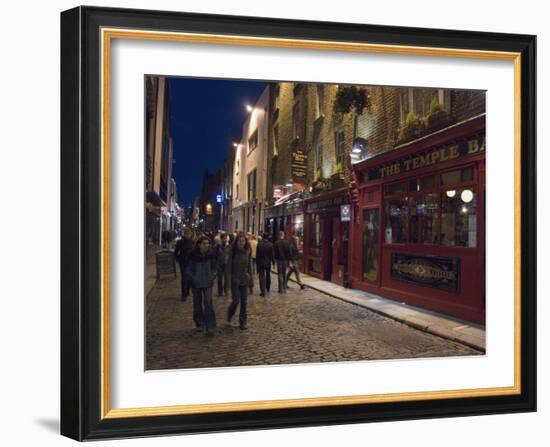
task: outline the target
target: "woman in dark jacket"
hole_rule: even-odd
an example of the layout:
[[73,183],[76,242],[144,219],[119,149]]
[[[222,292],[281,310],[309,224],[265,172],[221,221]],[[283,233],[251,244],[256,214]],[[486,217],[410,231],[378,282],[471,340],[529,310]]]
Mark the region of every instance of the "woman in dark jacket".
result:
[[177,241],[174,252],[175,260],[180,264],[181,280],[181,301],[186,301],[189,294],[190,285],[186,273],[187,266],[190,257],[195,247],[195,243],[193,238],[193,234],[189,228],[185,228],[183,232],[183,237]]
[[247,300],[248,290],[251,280],[251,251],[249,243],[244,235],[240,234],[235,238],[227,264],[229,283],[232,294],[232,301],[228,309],[227,321],[230,322],[236,311],[237,306],[240,304],[239,322],[241,331],[247,329]]
[[195,250],[191,254],[189,262],[187,266],[187,276],[191,285],[193,297],[193,319],[197,328],[201,330],[204,328],[206,335],[211,335],[216,326],[216,321],[212,299],[212,289],[216,275],[217,259],[211,247],[211,240],[206,236],[202,236],[197,241]]
[[302,290],[305,288],[305,287],[301,280],[300,272],[299,267],[299,263],[300,255],[298,247],[298,240],[296,237],[292,237],[290,244],[290,253],[291,259],[289,268],[286,279],[287,284],[290,277],[293,272],[295,273],[296,280]]

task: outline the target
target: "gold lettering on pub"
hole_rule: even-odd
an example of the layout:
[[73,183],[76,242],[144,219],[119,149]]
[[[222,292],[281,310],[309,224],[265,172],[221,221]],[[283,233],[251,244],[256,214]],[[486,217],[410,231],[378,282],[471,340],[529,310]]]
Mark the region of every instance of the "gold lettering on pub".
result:
[[415,156],[411,158],[407,159],[387,165],[378,167],[380,178],[396,175],[405,172],[422,168],[458,158],[460,156],[477,154],[485,151],[485,137],[480,140],[476,139],[469,140],[466,145],[466,153],[461,152],[458,144],[436,149],[426,153]]

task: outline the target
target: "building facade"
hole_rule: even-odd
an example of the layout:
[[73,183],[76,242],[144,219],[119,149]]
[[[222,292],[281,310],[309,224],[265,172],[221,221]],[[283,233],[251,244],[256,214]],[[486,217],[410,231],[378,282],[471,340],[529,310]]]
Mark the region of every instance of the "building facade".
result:
[[351,189],[353,213],[350,231],[351,252],[349,257],[350,283],[353,287],[478,323],[485,322],[485,92],[434,89],[369,87],[369,107],[355,118],[355,137],[351,155],[354,162]]
[[171,177],[169,184],[169,188],[167,209],[169,214],[168,228],[164,228],[174,232],[179,231],[180,226],[182,222],[181,209],[178,203],[178,199],[177,186],[175,179]]
[[269,95],[270,90],[268,86],[252,108],[243,126],[241,141],[236,145],[233,162],[232,208],[230,230],[235,231],[242,231],[253,234],[259,234],[263,232],[266,201],[268,145]]
[[264,224],[266,231],[270,233],[272,239],[277,239],[279,231],[284,231],[287,238],[297,237],[299,252],[303,254],[303,232],[304,224],[303,195],[308,176],[307,167],[307,149],[304,144],[307,132],[307,84],[282,82],[270,84],[271,93],[269,125],[269,153],[267,168],[270,175],[266,184],[268,200]]
[[219,200],[221,184],[221,170],[218,170],[212,173],[205,168],[201,190],[199,197],[199,221],[198,226],[203,231],[215,231],[220,228],[221,212],[221,204]]
[[172,110],[169,91],[169,84],[165,77],[147,76],[145,84],[146,92],[146,164],[145,169],[146,203],[145,215],[146,223],[146,236],[149,242],[160,246],[162,231],[171,229],[172,217],[169,209],[170,193],[170,182],[172,178],[172,167],[173,147],[171,131],[171,118]]
[[351,108],[348,112],[339,111],[336,106],[347,91],[345,86],[330,84],[310,84],[308,88],[308,96],[307,127],[310,131],[306,134],[306,146],[309,150],[308,171],[312,174],[309,178],[304,207],[305,211],[304,246],[304,271],[311,275],[343,285],[347,283],[347,272],[346,253],[349,234],[349,222],[340,220],[342,206],[349,204],[349,185],[351,174],[351,163],[350,154],[353,143],[354,127],[354,112]]
[[221,208],[220,215],[220,229],[226,232],[232,230],[230,223],[232,212],[233,179],[233,171],[235,151],[233,147],[231,147],[229,155],[225,160],[221,168],[220,177],[221,184],[220,189]]

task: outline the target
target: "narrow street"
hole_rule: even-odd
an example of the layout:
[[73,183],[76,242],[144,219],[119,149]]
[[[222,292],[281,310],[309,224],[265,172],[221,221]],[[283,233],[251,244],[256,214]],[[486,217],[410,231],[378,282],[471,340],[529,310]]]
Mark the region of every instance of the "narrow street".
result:
[[253,294],[249,295],[248,314],[248,330],[241,331],[238,326],[238,312],[231,324],[226,321],[226,313],[230,297],[218,297],[214,286],[214,303],[218,327],[214,337],[207,337],[195,329],[192,319],[192,300],[190,296],[186,302],[180,302],[180,279],[169,278],[158,280],[147,297],[146,338],[146,369],[170,369],[308,363],[386,359],[399,359],[446,356],[480,355],[480,352],[458,343],[423,332],[354,304],[347,303],[311,289],[301,290],[295,283],[291,283],[287,294],[276,293],[276,276],[272,274],[272,292],[266,297],[260,297],[257,284]]

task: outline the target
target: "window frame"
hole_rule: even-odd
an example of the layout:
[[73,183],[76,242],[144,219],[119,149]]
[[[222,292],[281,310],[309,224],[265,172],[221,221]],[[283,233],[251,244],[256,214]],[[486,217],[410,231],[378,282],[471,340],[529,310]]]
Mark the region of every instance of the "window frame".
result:
[[[382,183],[381,187],[382,199],[381,209],[383,221],[381,223],[381,230],[385,231],[388,222],[387,209],[387,200],[406,199],[407,208],[406,227],[406,241],[387,243],[384,234],[380,242],[385,246],[403,246],[407,245],[416,246],[427,246],[445,249],[459,249],[474,250],[479,248],[479,229],[476,230],[476,243],[475,247],[461,246],[451,246],[442,244],[441,239],[443,195],[448,191],[453,190],[458,190],[470,188],[478,197],[479,179],[478,165],[474,162],[455,167],[448,168],[432,173],[426,173],[404,177],[390,182]],[[425,195],[437,193],[438,212],[437,213],[437,243],[432,243],[412,242],[411,227],[411,215],[410,211],[411,203],[411,198],[420,197]],[[442,186],[441,181],[441,177],[446,173],[465,169],[471,167],[473,170],[472,180],[459,182],[455,184]],[[421,190],[411,191],[411,182],[416,179],[417,181],[430,176],[434,176],[434,187]],[[390,194],[385,193],[387,186],[401,183],[405,185],[403,192]],[[480,216],[479,201],[476,210],[476,216]]]
[[247,146],[248,152],[247,150],[247,155],[250,155],[258,146],[258,128],[256,128],[250,135],[247,140]]
[[248,202],[252,201],[256,199],[256,194],[257,190],[256,186],[257,178],[257,170],[256,168],[252,170],[247,174],[247,200]]
[[[345,132],[344,128],[339,128],[334,131],[334,147],[335,165],[335,169],[338,163],[342,163],[342,169],[344,164],[345,156]],[[341,135],[341,140],[339,140],[339,135]],[[339,151],[339,147],[341,147],[341,151]]]

